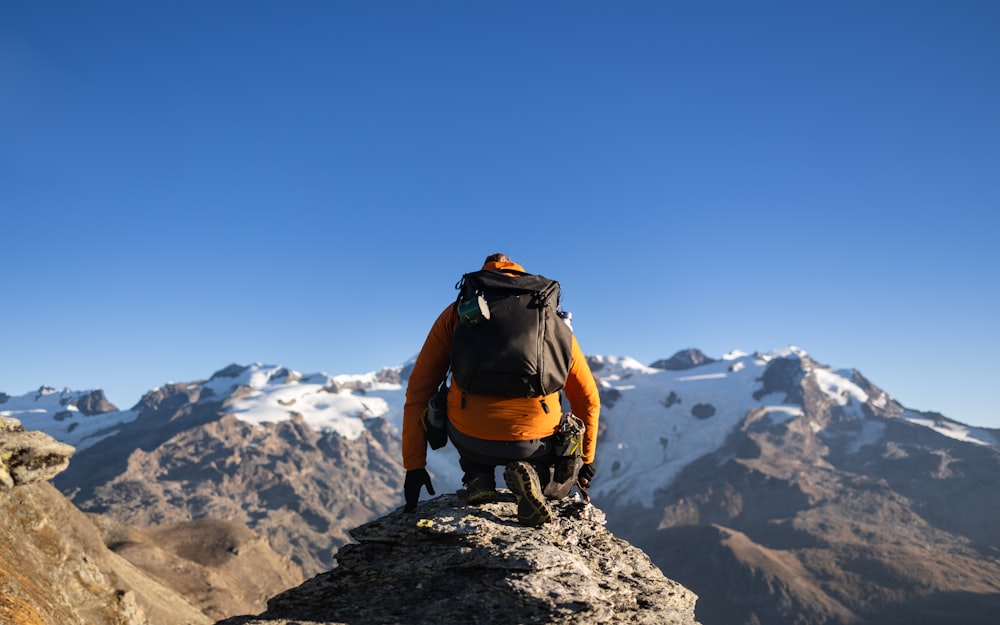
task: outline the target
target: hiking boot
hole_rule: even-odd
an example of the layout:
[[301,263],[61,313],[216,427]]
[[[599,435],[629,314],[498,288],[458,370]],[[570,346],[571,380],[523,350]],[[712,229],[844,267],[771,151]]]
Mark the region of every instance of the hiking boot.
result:
[[518,461],[510,464],[505,468],[504,475],[505,482],[515,496],[517,503],[517,514],[518,522],[527,526],[538,526],[552,521],[552,510],[543,495],[538,476],[534,468],[526,462]]
[[495,502],[500,499],[500,494],[496,489],[495,480],[492,475],[480,474],[475,476],[465,484],[465,488],[461,489],[456,492],[456,497],[464,503],[472,505]]

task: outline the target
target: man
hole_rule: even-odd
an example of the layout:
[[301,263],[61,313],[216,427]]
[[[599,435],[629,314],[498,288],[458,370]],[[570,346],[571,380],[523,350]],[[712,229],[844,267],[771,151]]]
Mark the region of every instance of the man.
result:
[[[554,441],[562,419],[559,389],[536,397],[476,394],[459,387],[453,377],[447,399],[448,433],[460,456],[464,488],[456,494],[467,503],[474,504],[498,500],[494,468],[505,465],[504,479],[518,501],[518,520],[524,525],[540,525],[552,520],[552,511],[546,500],[545,490],[557,461]],[[431,397],[437,390],[452,364],[453,338],[460,323],[457,303],[452,303],[440,314],[430,331],[413,367],[407,387],[403,421],[403,460],[406,473],[404,488],[407,511],[415,508],[422,486],[434,495],[430,478],[425,468],[427,440],[421,418]],[[566,349],[571,349],[568,372],[562,389],[573,412],[585,425],[579,462],[571,468],[579,473],[574,476],[582,487],[588,486],[594,475],[594,459],[600,406],[598,388],[584,356],[572,332],[560,329],[566,338]],[[524,269],[501,253],[486,257],[483,269],[513,276],[525,275]],[[569,493],[567,488],[559,492],[548,492],[549,496],[558,497]]]

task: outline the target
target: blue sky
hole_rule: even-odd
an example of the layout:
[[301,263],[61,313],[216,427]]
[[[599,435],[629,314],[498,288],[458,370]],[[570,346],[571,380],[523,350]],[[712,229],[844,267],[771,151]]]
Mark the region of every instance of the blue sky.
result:
[[1000,226],[1000,4],[991,1],[767,2],[13,2],[0,3],[0,247],[0,390],[16,396],[39,387],[101,388],[123,408],[162,382],[201,379],[232,362],[282,364],[305,372],[358,373],[399,364],[416,354],[434,317],[454,296],[455,281],[493,251],[504,251],[531,270],[560,280],[584,352],[653,361],[691,346],[717,357],[732,349],[768,351],[796,344],[824,364],[857,369],[910,408],[939,411],[966,424],[1000,427],[995,391],[1000,372]]

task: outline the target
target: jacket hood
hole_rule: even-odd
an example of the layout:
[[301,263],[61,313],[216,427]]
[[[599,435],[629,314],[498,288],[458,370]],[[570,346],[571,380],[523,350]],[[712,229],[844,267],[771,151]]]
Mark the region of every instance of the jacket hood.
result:
[[516,263],[508,261],[502,262],[485,262],[481,270],[492,270],[496,271],[513,270],[525,273],[527,273],[522,266]]

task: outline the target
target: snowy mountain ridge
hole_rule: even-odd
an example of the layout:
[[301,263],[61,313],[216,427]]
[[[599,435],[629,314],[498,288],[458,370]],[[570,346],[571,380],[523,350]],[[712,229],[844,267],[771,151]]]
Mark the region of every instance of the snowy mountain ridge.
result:
[[[324,373],[305,375],[282,366],[255,363],[248,366],[231,365],[215,373],[208,381],[186,383],[189,388],[200,387],[204,393],[198,403],[221,399],[226,411],[249,423],[277,422],[298,415],[317,431],[334,431],[352,440],[361,434],[366,419],[385,416],[405,391],[399,382],[386,382],[376,373],[330,376]],[[106,412],[86,413],[77,407],[78,401],[98,391],[76,391],[66,388],[60,391],[44,386],[37,391],[18,396],[0,395],[0,415],[19,419],[26,428],[41,430],[60,440],[83,450],[114,434],[122,425],[134,421],[142,411],[143,402],[128,410],[119,410],[111,404]],[[148,393],[160,391],[159,386]],[[398,400],[400,416],[402,403]],[[385,394],[389,400],[378,395]]]
[[[943,417],[903,408],[892,397],[851,370],[831,368],[814,362],[805,351],[794,346],[765,353],[730,352],[717,361],[698,356],[688,368],[660,369],[623,356],[593,356],[588,358],[602,395],[602,426],[598,446],[599,479],[595,481],[595,497],[648,505],[656,490],[667,487],[682,469],[697,459],[720,448],[729,433],[752,412],[755,418],[775,424],[804,416],[806,409],[799,383],[804,375],[811,377],[823,401],[835,408],[838,423],[855,422],[849,447],[856,451],[878,440],[885,428],[884,419],[893,417],[966,443],[997,447],[998,439],[991,431],[967,426]],[[187,383],[192,388],[201,387],[197,403],[221,402],[219,411],[255,425],[299,418],[312,429],[356,440],[375,419],[385,420],[395,432],[401,431],[405,387],[404,366],[355,375],[304,374],[282,366],[257,363],[248,366],[230,365],[203,381]],[[39,391],[13,397],[0,394],[0,415],[19,419],[27,429],[39,429],[81,450],[91,447],[139,417],[146,398],[130,410],[120,410],[103,400],[103,391],[79,392],[42,387]],[[460,480],[454,449],[450,446],[428,454],[428,466],[439,489],[458,488]],[[829,424],[814,420],[809,426],[821,434]]]
[[[945,436],[973,444],[997,446],[997,437],[985,430],[903,408],[888,395],[850,370],[834,369],[815,363],[803,349],[791,347],[766,353],[729,352],[719,360],[682,370],[668,371],[638,365],[633,361],[599,357],[591,359],[591,365],[602,389],[602,418],[608,425],[599,442],[599,459],[602,469],[596,492],[625,504],[651,502],[654,492],[669,485],[681,470],[699,457],[717,450],[732,430],[740,426],[751,412],[755,419],[777,424],[806,415],[805,399],[798,388],[798,375],[811,377],[825,400],[838,408],[838,422],[857,422],[854,450],[878,440],[884,428],[884,418],[899,418],[914,425],[929,428]],[[828,424],[815,421],[809,423],[814,432],[822,433]]]

